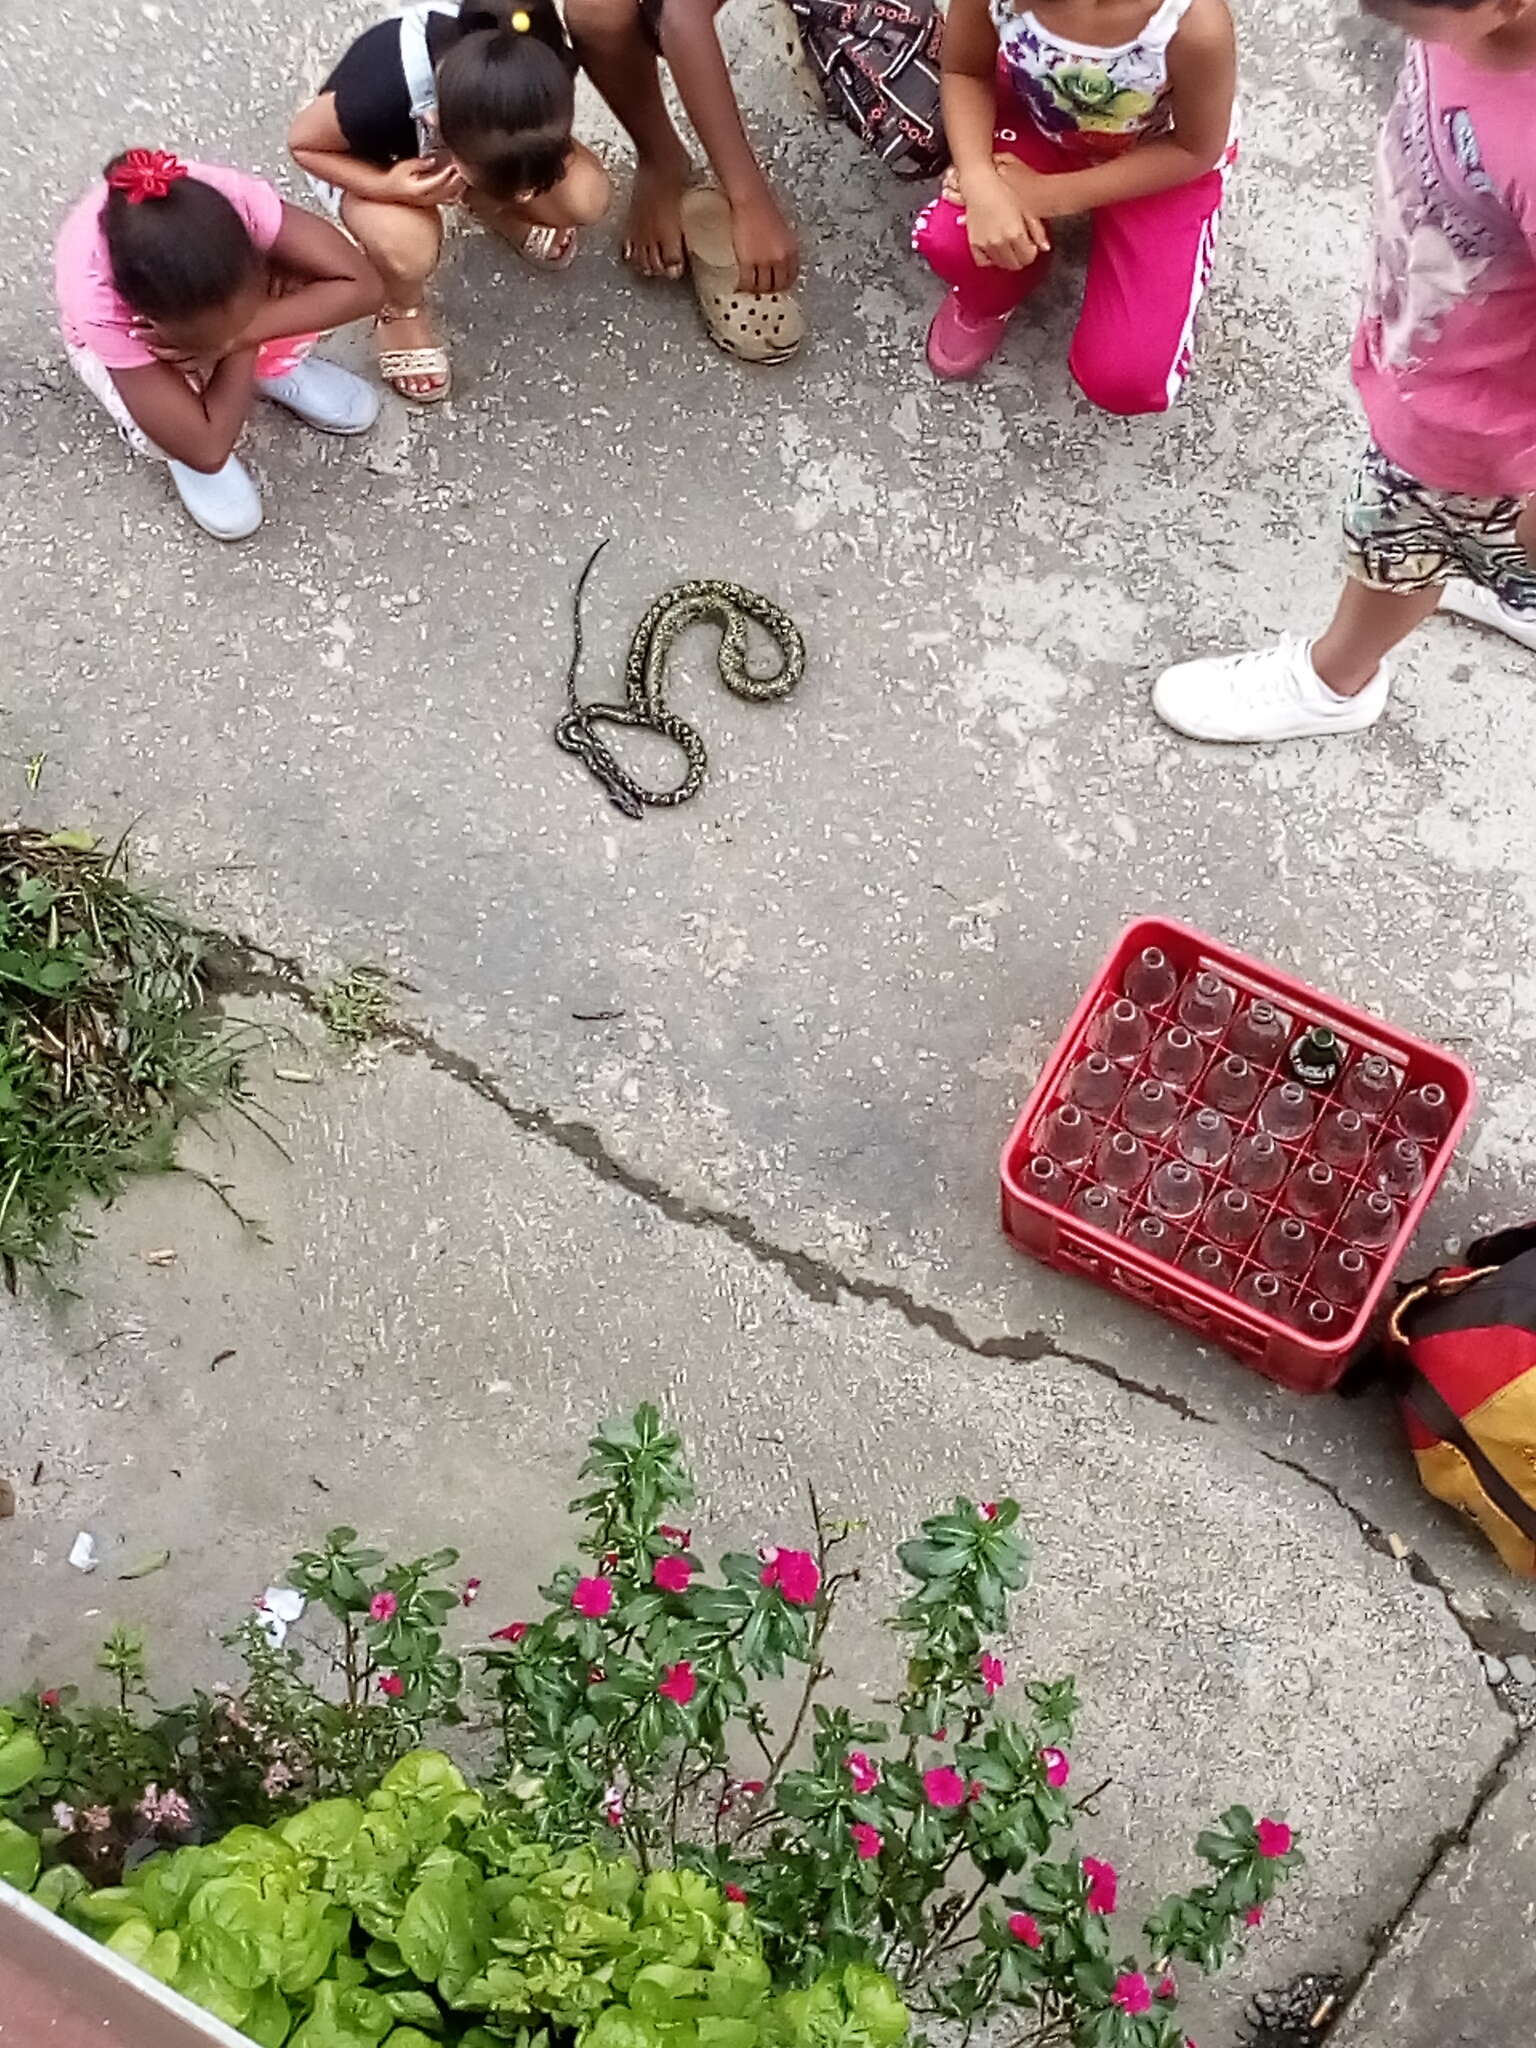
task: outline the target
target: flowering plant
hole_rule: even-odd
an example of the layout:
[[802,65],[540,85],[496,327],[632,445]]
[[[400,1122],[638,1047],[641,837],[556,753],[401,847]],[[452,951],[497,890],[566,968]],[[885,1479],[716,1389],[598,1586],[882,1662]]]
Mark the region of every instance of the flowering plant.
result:
[[[898,1551],[912,1589],[889,1623],[906,1647],[902,1677],[878,1720],[818,1698],[832,1676],[827,1643],[839,1595],[859,1574],[843,1561],[854,1525],[826,1520],[813,1493],[808,1544],[726,1555],[710,1574],[680,1518],[694,1497],[679,1441],[650,1406],[598,1433],[583,1475],[595,1484],[572,1508],[586,1519],[579,1566],[563,1567],[543,1590],[544,1615],[503,1626],[485,1655],[499,1702],[505,1767],[541,1780],[524,1822],[549,1841],[574,1845],[606,1829],[639,1864],[694,1867],[750,1907],[775,1977],[803,1981],[853,1961],[890,1972],[917,2013],[971,2024],[1001,2004],[1024,2009],[1034,2021],[1033,2041],[1083,2048],[1181,2048],[1175,1962],[1216,1970],[1301,1859],[1289,1826],[1233,1807],[1194,1844],[1212,1877],[1164,1903],[1145,1924],[1141,1956],[1116,1937],[1117,1871],[1072,1847],[1076,1818],[1093,1803],[1070,1790],[1077,1693],[1071,1678],[1011,1685],[994,1641],[1006,1626],[1008,1595],[1026,1584],[1030,1558],[1017,1503],[958,1500]],[[783,1729],[775,1727],[755,1688],[801,1674]],[[1005,1692],[1022,1699],[1018,1718],[1002,1710]]]

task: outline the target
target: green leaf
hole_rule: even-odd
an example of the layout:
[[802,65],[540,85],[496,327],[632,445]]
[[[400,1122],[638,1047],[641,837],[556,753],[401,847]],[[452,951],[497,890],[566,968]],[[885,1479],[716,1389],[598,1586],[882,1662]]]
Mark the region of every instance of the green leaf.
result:
[[355,1844],[364,1819],[364,1810],[356,1800],[335,1798],[321,1801],[282,1821],[276,1831],[283,1840],[300,1854],[334,1862],[346,1857]]
[[32,1729],[20,1728],[0,1743],[0,1797],[9,1797],[43,1774],[46,1767],[46,1754],[42,1743]]
[[67,829],[54,832],[49,837],[47,843],[52,847],[67,851],[82,852],[92,852],[98,844],[98,836],[90,831],[81,829]]
[[30,1891],[37,1878],[42,1854],[36,1839],[11,1820],[0,1820],[0,1880],[24,1892]]
[[88,1880],[75,1866],[61,1863],[54,1865],[42,1873],[32,1890],[33,1901],[47,1910],[57,1913],[89,1890]]

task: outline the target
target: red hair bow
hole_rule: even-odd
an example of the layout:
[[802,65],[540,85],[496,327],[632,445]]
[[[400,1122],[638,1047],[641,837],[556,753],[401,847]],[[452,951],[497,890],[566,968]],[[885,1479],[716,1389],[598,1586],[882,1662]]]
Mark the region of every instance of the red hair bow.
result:
[[175,183],[189,175],[186,166],[175,156],[165,151],[136,148],[126,152],[124,158],[107,173],[106,181],[109,187],[124,194],[129,204],[140,204],[147,200],[166,198]]

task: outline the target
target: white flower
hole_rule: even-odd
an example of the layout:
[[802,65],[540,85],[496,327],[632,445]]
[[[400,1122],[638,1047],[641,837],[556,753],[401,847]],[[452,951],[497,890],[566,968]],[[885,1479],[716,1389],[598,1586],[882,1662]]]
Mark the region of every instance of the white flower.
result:
[[283,1586],[269,1586],[257,1602],[258,1618],[271,1647],[280,1647],[285,1642],[290,1626],[298,1621],[305,1611],[306,1603],[305,1597],[293,1589]]

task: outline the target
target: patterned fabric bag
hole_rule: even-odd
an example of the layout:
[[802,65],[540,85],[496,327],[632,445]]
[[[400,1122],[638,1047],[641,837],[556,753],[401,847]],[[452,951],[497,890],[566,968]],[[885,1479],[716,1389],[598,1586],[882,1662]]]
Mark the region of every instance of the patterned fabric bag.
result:
[[1431,1494],[1455,1507],[1472,1521],[1514,1572],[1536,1578],[1536,1225],[1495,1234],[1469,1247],[1469,1268],[1443,1270],[1402,1292],[1377,1361],[1399,1397],[1421,1480]]
[[942,131],[939,73],[944,17],[939,0],[790,0],[805,53],[828,105],[900,178],[931,181],[946,168],[949,158]]

